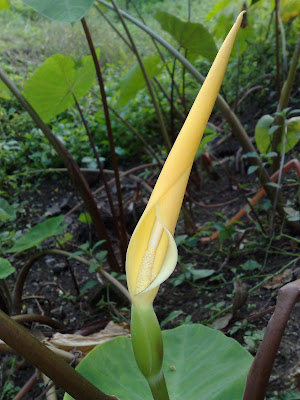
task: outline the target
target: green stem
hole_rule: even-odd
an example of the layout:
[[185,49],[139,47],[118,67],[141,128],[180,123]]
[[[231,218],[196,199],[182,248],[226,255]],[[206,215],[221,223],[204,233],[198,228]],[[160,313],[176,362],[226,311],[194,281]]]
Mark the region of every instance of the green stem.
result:
[[162,368],[163,358],[163,343],[161,330],[152,304],[139,304],[138,299],[136,303],[132,305],[131,314],[131,334],[133,350],[138,367],[146,379],[153,395],[154,400],[169,400],[169,397],[165,380]]
[[161,371],[157,376],[153,377],[147,378],[148,383],[150,387],[153,397],[154,400],[169,400],[169,396],[166,384],[164,375],[162,369]]

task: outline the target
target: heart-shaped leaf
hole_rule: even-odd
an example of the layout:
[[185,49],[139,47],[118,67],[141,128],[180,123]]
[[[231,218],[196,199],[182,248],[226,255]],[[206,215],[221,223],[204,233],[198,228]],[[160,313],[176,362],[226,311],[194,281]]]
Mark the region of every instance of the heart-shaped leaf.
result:
[[[260,152],[264,154],[268,152],[272,147],[273,134],[277,130],[278,126],[272,126],[274,118],[268,114],[261,117],[257,123],[255,129],[255,136],[256,144]],[[298,134],[300,130],[300,117],[294,117],[285,121],[286,125],[286,134],[285,153],[289,152],[298,142],[300,138]],[[278,147],[278,151],[282,154],[283,145],[281,141]]]
[[[78,99],[85,95],[90,90],[93,85],[95,74],[94,64],[91,56],[84,57],[79,63],[75,63],[70,57],[62,54],[56,54],[47,59],[35,72],[33,76],[25,83],[24,94],[27,99],[43,120],[47,122],[54,117],[75,103],[73,95]],[[78,68],[75,67],[79,64]]]
[[[119,105],[122,106],[124,105],[135,96],[137,92],[145,86],[146,82],[144,76],[140,67],[138,63],[135,63],[133,67],[130,69],[126,75],[122,80],[120,88],[120,92]],[[144,67],[149,78],[150,79],[158,75],[162,69],[163,65],[159,56],[150,56],[143,59]]]
[[[173,330],[163,331],[164,353],[164,359],[163,368],[171,400],[202,400],[206,399],[213,400],[241,400],[247,374],[253,359],[251,355],[236,341],[227,337],[219,331],[196,324],[182,326]],[[88,354],[78,366],[77,370],[105,393],[116,396],[121,400],[153,400],[152,395],[146,381],[139,371],[134,358],[131,342],[130,338],[118,337],[98,346]],[[71,396],[65,393],[64,400],[72,400]]]
[[183,21],[176,17],[166,12],[157,12],[155,16],[156,19],[160,24],[163,30],[167,31],[180,45],[190,53],[197,56],[201,55],[206,58],[210,61],[213,61],[217,53],[217,48],[212,35],[210,33],[202,24],[198,23],[187,22]]
[[24,3],[46,17],[53,20],[66,23],[71,23],[79,20],[84,17],[89,10],[92,6],[95,0],[23,0]]

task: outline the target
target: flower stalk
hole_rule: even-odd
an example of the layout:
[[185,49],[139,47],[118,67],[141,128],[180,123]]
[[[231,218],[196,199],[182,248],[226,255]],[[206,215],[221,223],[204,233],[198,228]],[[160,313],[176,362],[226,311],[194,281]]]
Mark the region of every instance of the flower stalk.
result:
[[243,17],[243,11],[233,26],[220,49],[204,83],[176,140],[157,181],[145,210],[132,235],[127,252],[126,261],[126,271],[128,288],[132,301],[131,330],[134,354],[139,368],[147,380],[153,395],[154,400],[165,400],[169,399],[162,368],[163,358],[163,345],[161,331],[153,307],[153,302],[161,283],[165,281],[175,269],[178,256],[177,247],[173,236],[194,159],[221,85],[234,42]]

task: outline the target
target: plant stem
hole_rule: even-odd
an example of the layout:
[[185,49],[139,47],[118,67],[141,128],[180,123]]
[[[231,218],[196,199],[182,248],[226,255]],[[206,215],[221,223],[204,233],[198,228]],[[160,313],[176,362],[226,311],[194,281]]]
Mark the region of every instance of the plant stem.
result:
[[58,356],[41,343],[25,329],[12,319],[0,310],[0,338],[41,371],[73,397],[77,400],[111,400],[117,398],[107,395],[98,389],[84,377],[76,371]]
[[13,320],[19,323],[31,323],[36,322],[42,324],[47,325],[53,328],[54,329],[61,330],[65,330],[65,326],[62,324],[45,315],[33,314],[22,314],[20,315],[16,315],[12,317]]
[[91,133],[86,120],[82,111],[80,105],[77,100],[76,96],[72,93],[73,94],[73,98],[74,100],[87,134],[89,138],[90,143],[99,169],[101,177],[103,181],[107,197],[110,207],[113,218],[114,223],[120,242],[121,244],[122,242],[122,236],[117,215],[114,206],[112,197],[109,186],[106,179],[101,161],[100,159]]
[[41,130],[63,161],[69,172],[73,182],[74,186],[80,193],[84,203],[90,215],[98,235],[100,239],[105,240],[104,246],[105,246],[108,253],[107,256],[108,261],[111,268],[116,271],[120,271],[118,263],[113,251],[112,245],[101,215],[96,202],[93,196],[88,184],[73,157],[61,142],[56,137],[27,101],[16,87],[0,69],[0,78],[3,82],[11,91],[20,103],[26,110],[32,119]]
[[278,102],[280,98],[281,87],[280,78],[280,63],[279,50],[280,52],[279,43],[279,18],[278,16],[279,12],[278,7],[279,9],[279,0],[275,0],[275,29],[276,49],[276,82],[277,88]]
[[134,53],[135,54],[142,72],[145,80],[152,100],[157,116],[160,127],[162,134],[167,150],[170,150],[171,146],[171,143],[164,123],[160,108],[156,99],[154,91],[152,85],[151,81],[149,78],[140,55],[133,39],[124,20],[123,16],[116,4],[114,0],[111,0],[114,9],[118,15],[121,22],[123,26],[129,40]]
[[22,400],[39,380],[38,371],[35,371],[35,372],[25,384],[13,399],[14,400]]
[[[236,138],[239,142],[245,153],[249,152],[256,153],[256,150],[241,123],[234,112],[232,111],[227,103],[219,93],[215,104],[223,116],[230,126]],[[203,75],[198,72],[195,67],[172,46],[165,40],[151,29],[137,20],[127,13],[119,9],[119,13],[125,18],[139,27],[165,47],[168,51],[178,59],[195,78],[202,85],[205,79]],[[259,157],[249,158],[249,162],[253,165],[258,166],[256,173],[262,186],[263,186],[270,200],[274,203],[275,193],[275,189],[267,184],[270,183],[270,178]],[[285,217],[285,213],[281,194],[279,194],[279,201],[277,205],[277,210],[282,219]],[[300,225],[298,221],[287,221],[288,225],[297,232],[300,232]],[[95,0],[99,3],[102,4],[114,11],[114,7],[109,3],[104,0]]]
[[114,138],[110,118],[105,89],[100,65],[89,30],[88,26],[84,17],[81,21],[83,27],[90,50],[93,60],[95,68],[100,90],[105,118],[110,146],[110,149],[115,177],[115,181],[117,190],[117,195],[119,207],[119,213],[121,228],[122,235],[121,246],[121,251],[123,266],[125,266],[125,262],[127,243],[127,236],[125,219],[122,196],[119,173],[117,158],[116,156]]
[[263,339],[260,345],[248,375],[244,395],[242,400],[264,400],[267,388],[267,386],[275,359],[288,319],[295,304],[300,297],[300,280],[297,280],[284,286],[280,289],[275,311],[269,322]]
[[152,393],[153,397],[154,400],[169,400],[169,396],[166,384],[164,375],[162,369],[160,373],[160,374],[154,377],[147,378],[148,383]]
[[[300,54],[300,39],[299,37],[294,51],[287,78],[284,84],[282,89],[278,106],[277,111],[279,112],[284,110],[288,106],[292,88],[295,79],[298,62]],[[280,161],[280,155],[278,151],[278,146],[282,140],[283,129],[282,128],[284,124],[284,118],[281,114],[277,114],[274,119],[273,126],[278,125],[278,129],[274,133],[272,145],[272,151],[275,151],[278,155],[273,159],[272,170],[273,173],[279,169]]]

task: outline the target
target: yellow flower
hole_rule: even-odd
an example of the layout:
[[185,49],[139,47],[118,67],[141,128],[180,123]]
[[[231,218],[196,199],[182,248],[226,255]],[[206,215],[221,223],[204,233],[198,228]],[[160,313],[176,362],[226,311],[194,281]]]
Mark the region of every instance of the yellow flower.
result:
[[241,13],[227,36],[216,57],[214,62],[166,161],[158,179],[147,206],[139,222],[136,227],[129,244],[126,260],[126,269],[128,288],[133,304],[146,305],[152,304],[161,283],[165,281],[172,273],[177,263],[177,248],[173,236],[179,214],[194,158],[213,107],[223,79],[234,41],[243,17],[243,13]]

